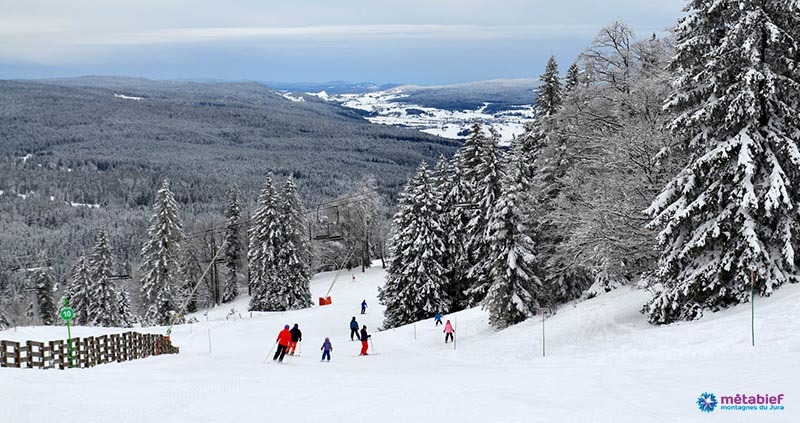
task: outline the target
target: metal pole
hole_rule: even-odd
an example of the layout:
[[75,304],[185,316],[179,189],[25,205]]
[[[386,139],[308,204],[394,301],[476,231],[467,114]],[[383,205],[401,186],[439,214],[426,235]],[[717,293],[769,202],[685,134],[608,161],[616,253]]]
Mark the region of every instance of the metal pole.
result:
[[71,325],[69,321],[67,321],[68,337],[68,349],[70,364],[70,368],[74,368],[73,355],[72,343],[71,332]]
[[542,352],[544,358],[546,356],[545,343],[545,314],[543,314],[542,317]]
[[211,337],[211,328],[209,328],[208,331],[209,350],[209,354],[213,353],[212,352]]
[[753,348],[755,344],[754,341],[754,296],[755,274],[754,269],[751,273],[751,341]]
[[457,316],[456,314],[454,321],[455,319],[455,326],[453,329],[453,338],[454,344],[453,342],[454,347],[454,351],[456,350],[456,346],[457,340],[456,332],[457,322]]
[[416,330],[416,321],[413,326],[414,338],[415,341],[417,339]]

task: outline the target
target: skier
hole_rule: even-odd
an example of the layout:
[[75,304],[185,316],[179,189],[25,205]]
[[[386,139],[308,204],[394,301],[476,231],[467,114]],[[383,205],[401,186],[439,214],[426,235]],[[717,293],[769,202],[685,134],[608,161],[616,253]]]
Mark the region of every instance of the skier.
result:
[[369,341],[368,343],[370,337],[372,336],[367,333],[367,327],[368,326],[364,325],[361,330],[360,334],[360,338],[362,345],[360,355],[368,355],[367,351],[369,346]]
[[365,314],[365,313],[367,306],[366,300],[363,300],[361,304],[361,314]]
[[435,326],[442,324],[442,317],[441,313],[437,312],[435,316]]
[[352,342],[354,339],[354,334],[357,338],[359,335],[358,331],[359,329],[359,325],[357,321],[356,322],[356,317],[354,316],[351,321],[350,324],[351,334],[350,332],[351,340]]
[[283,330],[279,333],[277,339],[278,347],[273,358],[273,361],[277,361],[282,363],[284,357],[291,342],[292,337],[289,325],[285,325]]
[[302,333],[297,323],[295,323],[293,328],[290,330],[291,336],[291,343],[288,350],[289,355],[294,355],[297,345],[297,343],[302,341]]
[[330,362],[330,354],[333,349],[330,340],[326,337],[321,349],[323,352],[322,356],[321,361],[325,361],[325,360],[327,356],[327,361]]
[[442,331],[446,334],[445,337],[445,343],[448,343],[448,339],[452,341],[454,340],[454,332],[455,332],[451,324],[450,320],[447,320],[445,324],[444,331]]

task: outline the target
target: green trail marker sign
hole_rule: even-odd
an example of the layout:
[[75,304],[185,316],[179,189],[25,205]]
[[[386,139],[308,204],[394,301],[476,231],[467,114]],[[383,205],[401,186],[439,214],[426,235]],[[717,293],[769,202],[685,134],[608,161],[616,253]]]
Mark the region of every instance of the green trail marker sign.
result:
[[66,307],[61,310],[60,315],[60,316],[64,321],[69,322],[73,319],[75,314],[73,309],[69,307]]
[[75,313],[73,309],[69,307],[68,298],[64,298],[64,306],[59,313],[61,318],[66,322],[68,331],[68,350],[69,354],[70,368],[74,368],[73,360],[73,356],[71,336],[71,327],[70,322],[74,319]]

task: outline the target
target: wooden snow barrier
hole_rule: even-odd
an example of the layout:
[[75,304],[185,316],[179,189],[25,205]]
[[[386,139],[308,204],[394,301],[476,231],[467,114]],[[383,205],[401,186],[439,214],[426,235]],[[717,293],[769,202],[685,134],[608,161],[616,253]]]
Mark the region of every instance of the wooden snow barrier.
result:
[[[168,337],[155,334],[143,334],[135,332],[80,338],[72,338],[72,351],[74,368],[89,368],[101,364],[127,361],[165,354],[179,354],[179,348],[172,345]],[[24,343],[4,340],[0,340],[0,367],[50,369],[54,368],[63,369],[70,368],[69,347],[67,340],[44,342],[28,341]]]

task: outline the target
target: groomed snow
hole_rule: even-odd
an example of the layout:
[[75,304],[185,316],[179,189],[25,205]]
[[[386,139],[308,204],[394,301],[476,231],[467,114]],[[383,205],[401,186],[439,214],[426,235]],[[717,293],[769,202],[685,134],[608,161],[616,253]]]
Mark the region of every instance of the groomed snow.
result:
[[[333,305],[286,313],[246,313],[247,299],[242,297],[232,305],[243,314],[226,320],[231,305],[195,315],[201,322],[176,328],[172,338],[182,353],[80,370],[0,369],[0,422],[36,422],[59,419],[80,422],[273,422],[696,422],[800,422],[800,337],[796,328],[800,310],[800,286],[787,286],[768,299],[757,299],[756,348],[750,347],[750,309],[748,305],[706,316],[701,321],[654,328],[638,311],[650,294],[626,287],[587,301],[567,306],[546,322],[547,358],[542,357],[541,320],[537,318],[498,333],[488,327],[486,314],[477,308],[444,317],[456,323],[457,349],[443,343],[442,329],[429,320],[386,332],[374,332],[382,321],[382,310],[375,298],[385,273],[378,266],[365,273],[345,273],[332,290]],[[718,409],[710,415],[700,412],[694,402],[705,391],[719,395],[784,393],[786,410],[779,412],[737,412]],[[304,335],[301,355],[283,364],[263,363],[282,325],[299,323]],[[376,356],[358,357],[359,342],[350,342],[348,324],[352,316],[369,327]],[[35,327],[0,332],[0,339],[61,339],[67,329]],[[318,274],[311,283],[314,300],[329,288],[333,273]],[[330,336],[334,347],[331,363],[319,363],[319,349],[325,336]],[[73,330],[75,336],[120,332],[113,329],[79,327]],[[370,306],[366,315],[359,315],[359,303],[365,298]],[[164,328],[147,328],[149,332],[164,333]]]

